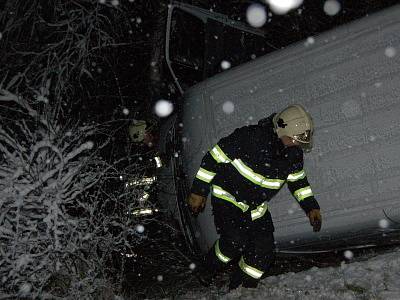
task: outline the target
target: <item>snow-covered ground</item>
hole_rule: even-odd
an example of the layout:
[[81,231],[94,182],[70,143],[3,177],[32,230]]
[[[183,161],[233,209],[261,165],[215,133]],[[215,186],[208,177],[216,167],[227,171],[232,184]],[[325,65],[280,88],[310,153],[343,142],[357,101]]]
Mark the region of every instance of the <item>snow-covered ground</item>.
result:
[[246,289],[241,287],[228,293],[226,288],[219,289],[215,287],[191,292],[186,294],[178,299],[271,299],[276,300],[305,299],[363,299],[386,300],[400,300],[400,249],[397,248],[391,252],[379,255],[364,261],[356,261],[348,263],[343,262],[340,266],[336,267],[319,268],[314,267],[306,271],[295,273],[292,272],[275,276],[268,277],[261,281],[257,289]]

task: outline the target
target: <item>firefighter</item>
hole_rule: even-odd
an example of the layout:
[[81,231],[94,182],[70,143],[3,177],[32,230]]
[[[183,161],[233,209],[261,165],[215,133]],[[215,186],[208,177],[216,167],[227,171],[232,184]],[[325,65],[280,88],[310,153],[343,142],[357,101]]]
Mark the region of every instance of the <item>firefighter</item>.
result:
[[286,182],[290,191],[308,217],[314,231],[320,231],[321,225],[320,207],[315,199],[303,166],[303,153],[311,151],[313,143],[313,120],[301,105],[291,105],[282,111],[259,121],[257,125],[245,126],[237,129],[230,135],[221,139],[203,158],[199,169],[194,179],[188,201],[191,210],[195,216],[204,209],[209,192],[211,191],[211,201],[216,229],[219,236],[205,258],[204,264],[198,268],[198,278],[202,284],[209,285],[215,273],[232,261],[238,261],[230,277],[229,289],[234,289],[241,285],[250,288],[255,288],[261,278],[265,277],[274,259],[274,228],[268,207],[268,203]]
[[152,156],[150,160],[152,165],[157,168],[161,167],[163,163],[162,162],[161,155],[159,149],[159,131],[156,119],[148,119],[147,121],[143,120],[133,120],[128,129],[128,133],[130,140],[136,145],[135,152],[143,154],[151,154]]
[[128,131],[130,139],[135,143],[144,145],[148,147],[148,148],[152,148],[156,145],[157,141],[156,126],[156,122],[152,120],[147,121],[143,120],[134,120],[130,126],[129,125]]

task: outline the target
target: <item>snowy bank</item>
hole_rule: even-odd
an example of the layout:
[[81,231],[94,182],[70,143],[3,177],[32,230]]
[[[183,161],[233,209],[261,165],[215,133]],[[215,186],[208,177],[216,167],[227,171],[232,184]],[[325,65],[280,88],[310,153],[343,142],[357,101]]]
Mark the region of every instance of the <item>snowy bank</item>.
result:
[[400,300],[400,249],[396,249],[389,253],[379,255],[364,261],[360,261],[347,263],[343,262],[339,267],[318,268],[314,267],[306,271],[295,273],[292,272],[266,278],[262,281],[257,289],[251,289],[239,288],[228,293],[224,286],[224,291],[215,287],[186,294],[178,299],[272,299],[276,300],[305,299],[343,299],[350,300],[355,299]]

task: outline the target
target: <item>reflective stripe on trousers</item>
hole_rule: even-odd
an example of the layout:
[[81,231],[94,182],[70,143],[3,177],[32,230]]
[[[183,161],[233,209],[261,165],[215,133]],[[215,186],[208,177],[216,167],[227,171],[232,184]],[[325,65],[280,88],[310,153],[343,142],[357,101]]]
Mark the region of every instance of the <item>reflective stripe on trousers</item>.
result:
[[219,244],[219,238],[216,242],[214,248],[215,246],[215,254],[219,260],[223,262],[223,263],[227,263],[232,259],[228,257],[223,254],[220,249]]
[[239,262],[239,266],[242,270],[245,273],[255,279],[257,279],[261,278],[264,272],[260,270],[245,263],[243,256],[242,256]]

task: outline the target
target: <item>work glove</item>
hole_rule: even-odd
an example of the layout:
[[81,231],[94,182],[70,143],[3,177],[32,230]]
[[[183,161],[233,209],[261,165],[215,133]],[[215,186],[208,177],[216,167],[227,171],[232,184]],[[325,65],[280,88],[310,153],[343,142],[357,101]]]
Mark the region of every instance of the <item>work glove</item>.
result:
[[322,220],[321,214],[319,209],[312,209],[312,210],[308,212],[307,217],[308,215],[309,220],[314,232],[319,232],[321,228]]
[[196,216],[201,212],[203,211],[206,205],[206,202],[207,198],[193,193],[191,193],[188,198],[187,201],[189,205],[193,215]]

